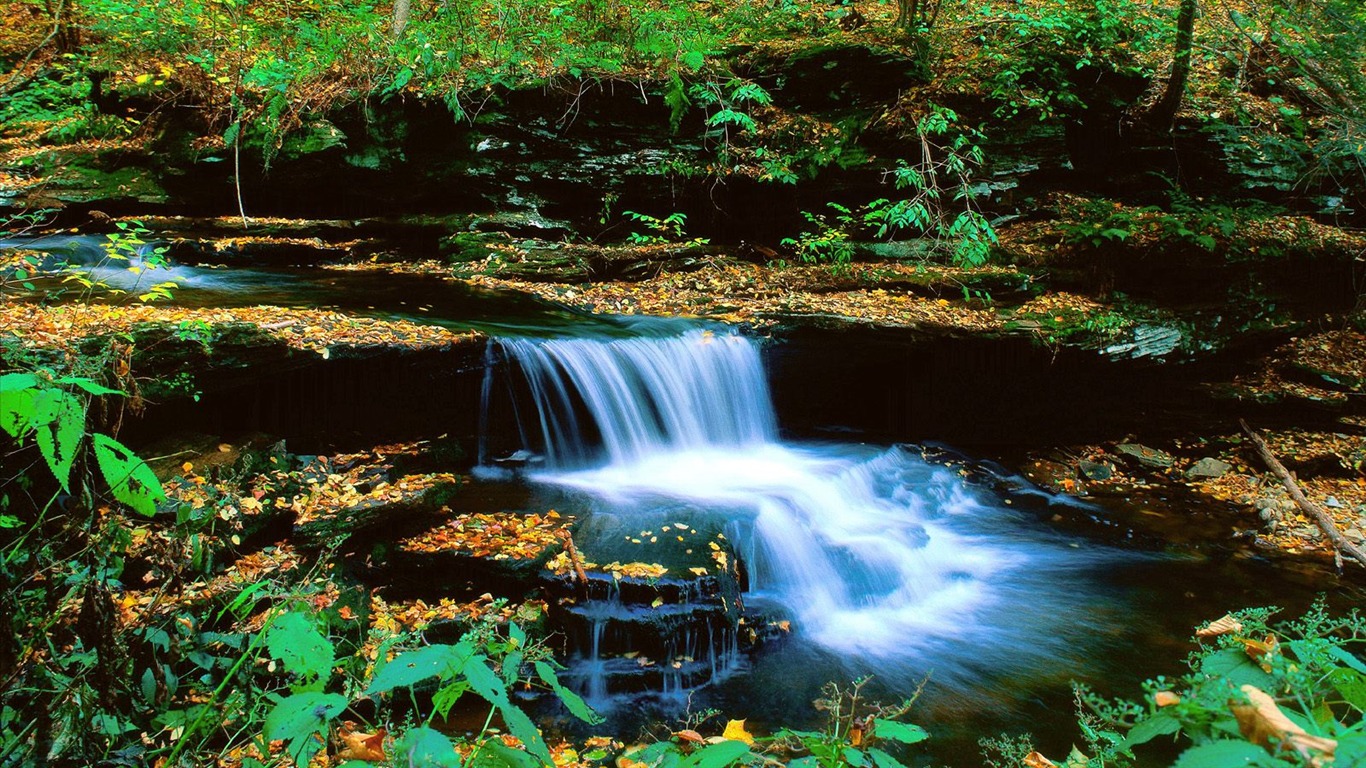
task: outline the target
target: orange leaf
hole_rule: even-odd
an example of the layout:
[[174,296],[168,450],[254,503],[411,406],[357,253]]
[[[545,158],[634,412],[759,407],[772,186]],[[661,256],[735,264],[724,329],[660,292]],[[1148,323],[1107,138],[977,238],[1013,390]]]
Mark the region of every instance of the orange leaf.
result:
[[348,720],[338,732],[338,736],[344,748],[338,753],[338,758],[342,760],[353,760],[373,762],[378,762],[388,760],[382,745],[387,733],[383,728],[374,733],[366,733],[354,730],[355,724]]
[[1292,749],[1314,766],[1322,762],[1319,758],[1327,757],[1330,762],[1338,745],[1335,740],[1324,737],[1310,735],[1286,716],[1279,708],[1271,696],[1252,685],[1243,685],[1240,689],[1248,698],[1249,704],[1230,704],[1243,736],[1253,743],[1268,748]]
[[1035,750],[1024,757],[1023,766],[1026,768],[1057,768],[1056,764]]
[[1179,704],[1181,700],[1180,696],[1170,691],[1159,691],[1154,694],[1154,701],[1156,706],[1160,708]]
[[1226,615],[1212,622],[1206,627],[1196,631],[1196,636],[1201,638],[1214,637],[1241,631],[1243,627],[1241,623],[1230,614]]
[[681,740],[697,744],[703,744],[707,741],[696,730],[686,729],[673,734]]

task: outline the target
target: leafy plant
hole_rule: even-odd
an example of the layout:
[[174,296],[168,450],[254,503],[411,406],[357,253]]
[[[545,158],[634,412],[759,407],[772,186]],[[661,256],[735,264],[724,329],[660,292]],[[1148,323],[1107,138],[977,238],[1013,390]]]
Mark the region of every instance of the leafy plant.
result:
[[1360,656],[1366,643],[1366,619],[1355,611],[1335,619],[1319,604],[1297,620],[1270,624],[1274,609],[1250,609],[1233,613],[1200,629],[1196,636],[1201,647],[1187,660],[1191,671],[1177,679],[1155,678],[1145,683],[1143,701],[1112,701],[1079,688],[1082,713],[1079,721],[1089,754],[1089,764],[1122,767],[1136,764],[1144,745],[1160,740],[1175,742],[1183,747],[1176,766],[1194,768],[1234,765],[1287,766],[1327,763],[1354,765],[1366,759],[1366,665]]
[[987,261],[991,247],[998,242],[994,228],[976,205],[973,175],[984,162],[982,150],[974,141],[976,132],[959,126],[957,112],[932,104],[929,112],[916,122],[916,132],[922,155],[914,162],[903,160],[883,176],[891,178],[896,190],[911,192],[910,196],[898,199],[879,198],[869,203],[862,216],[864,222],[875,228],[876,236],[885,237],[907,234],[930,238],[957,263],[966,266],[979,266]]
[[[174,289],[182,279],[178,276],[144,285],[144,281],[159,270],[169,269],[168,247],[149,242],[150,231],[139,222],[119,221],[115,225],[117,231],[106,235],[102,248],[104,255],[95,265],[78,269],[66,277],[64,281],[78,284],[86,291],[87,297],[97,291],[115,297],[131,297],[143,303],[172,299]],[[135,277],[133,282],[125,287],[121,287],[100,276],[98,270],[112,266],[118,268]]]
[[669,243],[678,243],[686,245],[704,245],[710,241],[705,238],[694,238],[685,240],[686,215],[680,212],[673,212],[662,218],[633,211],[624,211],[623,215],[630,220],[646,225],[647,233],[633,232],[628,236],[629,242],[638,245],[657,245]]
[[850,241],[850,230],[858,222],[850,208],[831,202],[826,205],[833,212],[829,214],[817,214],[803,210],[802,214],[810,226],[797,238],[785,238],[780,242],[783,246],[793,249],[800,260],[806,263],[828,262],[839,268],[846,268],[852,259],[854,250]]

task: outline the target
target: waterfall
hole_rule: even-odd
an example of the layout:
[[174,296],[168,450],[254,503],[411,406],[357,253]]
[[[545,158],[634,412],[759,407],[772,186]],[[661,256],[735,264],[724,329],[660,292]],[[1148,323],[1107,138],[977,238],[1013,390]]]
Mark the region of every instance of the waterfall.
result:
[[[1056,617],[1081,610],[1064,583],[1095,559],[1036,527],[989,493],[968,485],[955,469],[924,461],[918,452],[901,447],[790,443],[780,440],[759,349],[754,341],[736,333],[695,329],[671,336],[616,339],[504,339],[502,347],[524,376],[535,407],[521,409],[529,442],[538,439],[546,454],[545,467],[529,475],[533,481],[582,491],[597,513],[627,521],[599,538],[617,540],[685,512],[693,520],[713,520],[746,563],[751,599],[778,603],[803,639],[844,655],[920,667],[934,663],[938,681],[972,665],[1024,666],[1069,654],[1067,633],[1056,631]],[[957,645],[958,661],[944,662],[943,649]]]
[[753,342],[741,336],[698,330],[665,338],[504,340],[503,347],[520,365],[531,388],[546,451],[552,466],[565,467],[581,463],[587,458],[586,433],[575,413],[581,401],[601,439],[610,463],[620,465],[663,453],[714,446],[737,449],[768,443],[775,439],[775,420],[760,356]]

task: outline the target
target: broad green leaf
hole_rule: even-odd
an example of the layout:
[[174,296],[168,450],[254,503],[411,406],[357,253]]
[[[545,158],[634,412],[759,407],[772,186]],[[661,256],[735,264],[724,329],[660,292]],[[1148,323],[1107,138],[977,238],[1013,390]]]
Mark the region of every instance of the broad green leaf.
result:
[[462,679],[444,686],[435,693],[432,700],[433,708],[439,717],[446,717],[457,702],[469,688],[469,684]]
[[496,738],[492,738],[480,745],[475,760],[470,764],[474,768],[542,768],[542,764],[534,757],[526,752],[508,747]]
[[123,391],[109,388],[99,384],[88,378],[69,376],[56,379],[54,383],[61,384],[71,384],[93,395],[109,395],[111,394],[122,395],[126,394]]
[[94,451],[99,467],[115,498],[147,517],[155,514],[158,502],[165,500],[166,496],[158,479],[147,464],[115,439],[99,432],[92,435]]
[[750,753],[750,747],[742,741],[724,741],[719,743],[709,745],[693,753],[680,762],[680,768],[722,768],[734,764]]
[[564,687],[560,682],[553,668],[545,662],[537,661],[534,665],[538,675],[542,681],[549,685],[558,698],[575,717],[591,724],[597,724],[603,722],[603,718],[591,709],[578,694]]
[[1211,677],[1226,677],[1235,688],[1245,685],[1252,685],[1264,690],[1272,689],[1275,684],[1274,678],[1263,670],[1241,649],[1228,648],[1211,654],[1203,659],[1200,666],[1200,672]]
[[305,692],[292,695],[279,702],[266,717],[264,729],[267,740],[284,740],[288,742],[288,754],[300,765],[307,763],[312,756],[322,748],[324,742],[321,737],[325,734],[329,723],[345,710],[348,702],[342,695],[317,692]]
[[26,389],[32,389],[38,387],[38,379],[34,374],[24,373],[11,373],[0,375],[0,394],[8,394],[15,391]]
[[867,768],[868,764],[868,760],[865,754],[860,750],[850,746],[846,746],[841,749],[841,757],[843,763],[854,768]]
[[1174,734],[1181,730],[1181,722],[1168,713],[1160,712],[1139,722],[1130,730],[1124,743],[1124,748],[1131,748],[1145,743],[1159,736]]
[[875,748],[870,748],[866,751],[872,759],[877,768],[906,768],[903,764],[895,758],[882,750]]
[[60,389],[39,390],[34,404],[35,412],[33,424],[36,432],[36,440],[49,468],[64,490],[69,490],[70,471],[85,430],[85,409],[80,400]]
[[493,670],[488,666],[484,657],[476,656],[469,659],[465,664],[462,673],[474,691],[491,703],[497,706],[510,733],[522,742],[528,752],[549,765],[553,764],[553,759],[539,731],[526,714],[511,702],[503,682]]
[[1362,711],[1366,711],[1366,676],[1352,669],[1340,668],[1334,670],[1329,676],[1329,680],[1337,691],[1350,706]]
[[388,663],[377,673],[366,691],[367,695],[384,693],[399,687],[409,686],[433,677],[438,677],[444,680],[449,679],[459,674],[474,651],[474,645],[469,642],[463,641],[457,645],[434,645],[404,653]]
[[0,394],[0,427],[16,439],[30,430],[35,416],[38,391],[33,389],[16,389]]
[[303,613],[291,612],[277,616],[266,629],[266,646],[271,657],[281,662],[287,671],[300,677],[300,682],[295,691],[322,690],[330,677],[335,659],[333,644],[317,628],[313,621]]
[[873,733],[877,738],[886,739],[909,745],[918,743],[927,739],[929,735],[924,729],[918,726],[885,719],[875,719]]
[[1333,645],[1328,648],[1327,652],[1337,660],[1359,673],[1366,674],[1366,665],[1358,658],[1349,652],[1339,646]]
[[453,744],[448,737],[429,727],[420,726],[408,730],[395,742],[392,755],[396,765],[400,765],[412,768],[459,768],[460,760]]
[[1266,757],[1266,752],[1259,747],[1246,741],[1236,740],[1222,740],[1208,743],[1188,749],[1182,753],[1174,764],[1172,768],[1232,768],[1242,766],[1259,764],[1262,758]]

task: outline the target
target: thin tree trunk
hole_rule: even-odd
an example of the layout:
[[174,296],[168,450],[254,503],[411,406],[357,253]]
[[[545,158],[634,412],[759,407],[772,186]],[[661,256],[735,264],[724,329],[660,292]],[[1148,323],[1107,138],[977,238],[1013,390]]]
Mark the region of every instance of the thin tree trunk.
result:
[[411,8],[411,0],[395,0],[393,11],[392,24],[392,34],[395,39],[401,38],[406,27],[409,21]]
[[1165,91],[1152,113],[1153,124],[1163,129],[1170,130],[1181,104],[1190,74],[1194,23],[1198,8],[1198,0],[1181,0],[1178,14],[1173,67]]

